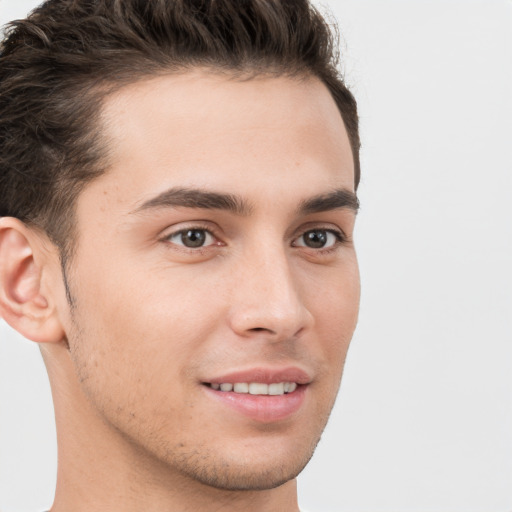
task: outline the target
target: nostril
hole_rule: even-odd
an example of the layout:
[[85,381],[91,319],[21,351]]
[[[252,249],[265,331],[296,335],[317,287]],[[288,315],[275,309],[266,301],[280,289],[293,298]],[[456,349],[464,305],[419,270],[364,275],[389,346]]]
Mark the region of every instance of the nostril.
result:
[[259,327],[255,327],[250,329],[251,332],[266,332],[272,334],[276,334],[271,329]]

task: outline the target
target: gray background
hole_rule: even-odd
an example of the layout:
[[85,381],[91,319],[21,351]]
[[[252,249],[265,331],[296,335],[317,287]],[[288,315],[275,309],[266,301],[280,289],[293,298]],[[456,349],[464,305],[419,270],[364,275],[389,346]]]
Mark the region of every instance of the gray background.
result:
[[[339,400],[315,457],[300,478],[301,505],[313,512],[512,512],[512,225],[512,71],[512,2],[505,0],[332,0],[327,2],[341,24],[346,76],[359,101],[363,142],[361,204],[357,238],[363,285],[360,323],[350,350]],[[55,482],[56,444],[49,388],[37,346],[14,333],[0,319],[0,511],[5,512],[39,512],[51,504]],[[0,0],[0,23],[22,16],[38,2],[25,0]]]

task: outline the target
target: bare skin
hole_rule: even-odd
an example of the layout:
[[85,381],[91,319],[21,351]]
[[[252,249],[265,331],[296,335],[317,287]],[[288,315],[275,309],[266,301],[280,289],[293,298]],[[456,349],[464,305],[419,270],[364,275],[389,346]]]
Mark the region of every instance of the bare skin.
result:
[[[76,250],[66,274],[73,307],[68,302],[57,250],[44,235],[12,218],[0,219],[0,314],[25,336],[41,344],[52,387],[56,413],[59,453],[58,485],[52,512],[129,512],[196,511],[297,512],[296,476],[311,457],[335,400],[349,343],[356,325],[359,300],[358,266],[352,238],[355,220],[353,159],[343,121],[325,86],[315,79],[261,78],[238,81],[200,70],[181,75],[160,77],[127,86],[105,101],[102,119],[105,137],[110,141],[110,171],[88,185],[78,198],[76,214],[78,239]],[[297,390],[277,397],[243,395],[213,388],[221,382],[276,382],[300,380]]]

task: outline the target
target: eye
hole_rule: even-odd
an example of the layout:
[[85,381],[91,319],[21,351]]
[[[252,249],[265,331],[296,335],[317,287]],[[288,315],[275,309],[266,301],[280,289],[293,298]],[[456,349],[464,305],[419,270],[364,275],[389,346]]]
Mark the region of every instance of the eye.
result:
[[332,230],[320,229],[316,229],[314,230],[310,230],[301,235],[293,244],[295,246],[308,247],[314,249],[323,249],[330,248],[342,241],[342,235]]
[[198,248],[208,246],[214,244],[215,240],[212,234],[207,229],[193,228],[179,231],[167,237],[169,242],[189,248]]

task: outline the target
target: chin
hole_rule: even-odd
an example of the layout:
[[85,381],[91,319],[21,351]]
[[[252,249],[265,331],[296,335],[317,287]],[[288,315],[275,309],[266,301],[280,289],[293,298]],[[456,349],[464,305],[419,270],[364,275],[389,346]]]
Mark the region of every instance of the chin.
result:
[[224,464],[220,466],[216,465],[208,467],[196,468],[195,473],[187,475],[203,484],[220,490],[239,491],[259,491],[273,489],[278,487],[297,477],[307,464],[312,455],[312,452],[306,459],[297,464],[281,463],[278,461],[267,461],[266,464],[256,467],[249,462],[242,465],[238,463],[232,465],[228,464]]
[[256,474],[253,472],[248,471],[244,474],[237,473],[236,475],[228,474],[220,474],[208,479],[198,480],[203,484],[219,490],[236,491],[262,491],[277,488],[293,479],[297,477],[300,471],[285,475],[279,467],[278,472],[274,469],[267,469],[266,472]]
[[173,456],[172,466],[184,476],[216,489],[234,491],[258,491],[276,488],[297,477],[311,459],[319,439],[317,439],[309,447],[305,447],[301,450],[294,449],[287,452],[276,452],[271,456],[260,451],[252,456],[246,453],[237,456],[237,453],[213,453],[209,450],[198,450],[193,453],[181,453],[178,460]]

